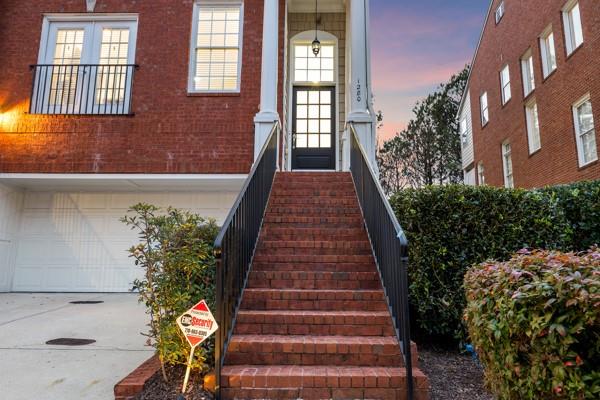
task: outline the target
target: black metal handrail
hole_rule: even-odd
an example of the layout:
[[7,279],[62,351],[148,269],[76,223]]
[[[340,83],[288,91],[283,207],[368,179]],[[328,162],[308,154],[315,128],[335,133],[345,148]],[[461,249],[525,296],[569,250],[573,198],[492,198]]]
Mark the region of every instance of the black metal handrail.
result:
[[411,351],[409,310],[408,281],[408,241],[381,187],[378,179],[360,142],[354,126],[350,123],[351,137],[351,158],[350,167],[368,233],[393,321],[395,330],[401,346],[406,370],[408,399],[413,400],[412,356]]
[[277,169],[278,137],[279,123],[276,122],[273,127],[230,212],[214,243],[214,249],[217,260],[216,271],[216,313],[219,329],[216,333],[215,356],[215,364],[217,399],[220,395],[220,374],[229,340],[234,329],[236,316],[241,300],[243,291],[246,286],[248,275],[274,179]]
[[133,64],[38,64],[29,66],[33,72],[33,80],[29,110],[29,114],[78,115],[131,115],[132,91],[133,79],[138,66]]

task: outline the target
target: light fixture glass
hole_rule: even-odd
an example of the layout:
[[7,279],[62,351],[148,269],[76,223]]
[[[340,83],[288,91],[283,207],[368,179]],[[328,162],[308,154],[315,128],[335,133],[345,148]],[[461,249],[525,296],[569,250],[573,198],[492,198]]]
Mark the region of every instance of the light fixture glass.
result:
[[312,43],[312,51],[316,58],[319,54],[321,49],[321,44],[317,36],[314,41]]

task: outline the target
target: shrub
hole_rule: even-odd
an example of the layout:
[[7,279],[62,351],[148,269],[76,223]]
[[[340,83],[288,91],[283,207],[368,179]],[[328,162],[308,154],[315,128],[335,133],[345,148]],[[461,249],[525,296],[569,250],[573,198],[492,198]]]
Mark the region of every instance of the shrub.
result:
[[465,316],[470,336],[484,366],[487,384],[500,399],[600,399],[600,279],[600,252],[597,248],[589,252],[576,254],[544,251],[522,251],[506,263],[485,262],[470,269],[465,277],[466,294],[468,301]]
[[[121,221],[139,233],[140,243],[128,250],[135,263],[144,270],[143,277],[134,281],[133,289],[139,293],[139,300],[145,304],[150,317],[148,337],[148,344],[155,347],[163,368],[165,380],[164,365],[186,364],[189,356],[190,347],[176,323],[176,317],[202,299],[206,299],[209,306],[214,310],[215,296],[215,263],[212,246],[219,229],[213,220],[207,220],[197,215],[172,208],[168,208],[165,213],[160,213],[160,209],[151,205],[141,203],[132,207],[129,212],[134,214],[123,217]],[[214,362],[214,340],[208,340],[195,350],[193,369],[206,371],[212,367]]]
[[556,199],[543,193],[490,187],[476,187],[460,185],[449,185],[402,190],[389,199],[393,208],[408,237],[410,264],[409,268],[411,313],[417,333],[439,341],[453,341],[463,339],[466,333],[461,322],[465,303],[463,284],[464,274],[471,265],[490,259],[505,259],[520,248],[529,247],[564,248],[571,240],[571,230]]
[[570,246],[570,250],[581,251],[589,248],[594,245],[600,245],[600,181],[586,181],[571,184],[548,187],[541,190],[541,192],[554,197],[558,202],[559,206],[563,209],[573,232],[572,244]]

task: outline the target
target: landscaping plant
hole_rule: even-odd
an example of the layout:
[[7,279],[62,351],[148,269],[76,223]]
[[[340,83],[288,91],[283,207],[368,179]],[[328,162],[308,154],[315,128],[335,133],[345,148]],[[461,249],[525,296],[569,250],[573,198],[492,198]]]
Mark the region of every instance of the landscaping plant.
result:
[[421,339],[425,336],[436,341],[450,343],[465,339],[465,332],[462,317],[466,302],[463,287],[464,274],[469,267],[489,259],[507,259],[514,252],[524,247],[563,248],[570,246],[572,230],[557,199],[537,191],[515,190],[485,186],[445,185],[403,190],[395,194],[390,201],[400,223],[406,232],[409,242],[409,289],[414,336]]
[[465,314],[465,318],[469,333],[484,367],[487,385],[501,400],[556,399],[599,399],[600,393],[600,250],[595,248],[585,253],[562,253],[555,251],[531,251],[523,250],[506,262],[485,262],[470,269],[465,277],[465,289],[468,302]]
[[[168,207],[165,213],[153,205],[140,203],[132,207],[129,213],[120,220],[132,229],[138,231],[140,243],[130,248],[129,252],[136,265],[142,268],[143,276],[133,282],[133,290],[138,292],[140,302],[144,303],[150,318],[148,337],[148,344],[155,347],[163,368],[163,376],[166,381],[165,365],[186,364],[189,356],[190,347],[176,323],[176,318],[200,300],[205,299],[210,307],[214,310],[215,296],[215,262],[212,245],[219,230],[214,220],[207,220],[195,214]],[[196,349],[192,366],[194,370],[208,371],[214,365],[214,340],[208,340]]]

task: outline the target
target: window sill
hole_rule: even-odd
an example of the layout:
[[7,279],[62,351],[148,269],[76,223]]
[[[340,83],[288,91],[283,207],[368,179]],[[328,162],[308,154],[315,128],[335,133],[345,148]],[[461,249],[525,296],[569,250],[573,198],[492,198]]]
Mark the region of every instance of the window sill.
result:
[[583,165],[578,167],[578,171],[581,171],[586,169],[597,164],[598,164],[598,159],[591,161],[586,164]]
[[512,99],[512,97],[510,98],[505,102],[502,102],[501,108],[503,109],[507,106],[508,106]]
[[489,124],[489,119],[486,123],[485,121],[485,124],[482,124],[481,128],[482,130],[486,128]]
[[549,73],[549,74],[544,77],[542,83],[544,83],[552,77],[553,77],[556,72],[558,69],[559,68],[555,68],[554,70]]
[[238,92],[188,92],[186,97],[240,97],[242,93]]
[[568,54],[566,56],[566,61],[567,61],[577,53],[584,45],[584,43],[581,43],[579,46],[574,49]]
[[529,152],[528,158],[531,158],[540,152],[542,148],[541,147],[536,150],[530,153]]
[[524,103],[528,103],[534,96],[535,92],[535,88],[528,93],[529,94],[524,95],[523,99]]

